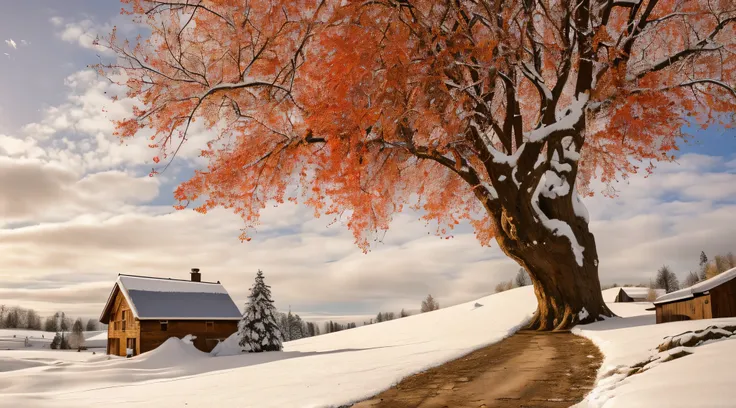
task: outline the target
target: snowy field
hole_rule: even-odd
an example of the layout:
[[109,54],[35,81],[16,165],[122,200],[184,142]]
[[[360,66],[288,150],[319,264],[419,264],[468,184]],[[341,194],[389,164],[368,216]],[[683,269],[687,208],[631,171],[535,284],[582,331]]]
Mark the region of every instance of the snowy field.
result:
[[[34,330],[12,329],[0,329],[0,350],[47,349],[55,336],[55,332],[49,332]],[[84,333],[85,345],[89,348],[106,348],[107,331],[89,331]],[[30,347],[27,347],[25,341],[27,336]]]
[[[86,353],[32,349],[0,351],[0,407],[55,407],[104,406],[275,407],[336,407],[369,397],[391,386],[403,377],[450,360],[507,337],[528,319],[537,305],[531,288],[525,287],[493,295],[471,302],[429,313],[287,343],[284,352],[230,355],[227,343],[218,348],[219,356],[202,353],[185,341],[171,339],[154,351],[129,359]],[[650,364],[643,373],[625,377],[630,367],[657,356],[656,348],[666,337],[716,324],[736,324],[736,319],[706,320],[655,325],[649,303],[609,304],[620,317],[575,329],[576,333],[593,339],[605,355],[597,386],[579,407],[718,407],[735,406],[736,388],[731,383],[730,371],[736,361],[736,341],[729,339],[689,348],[693,354],[668,362]]]

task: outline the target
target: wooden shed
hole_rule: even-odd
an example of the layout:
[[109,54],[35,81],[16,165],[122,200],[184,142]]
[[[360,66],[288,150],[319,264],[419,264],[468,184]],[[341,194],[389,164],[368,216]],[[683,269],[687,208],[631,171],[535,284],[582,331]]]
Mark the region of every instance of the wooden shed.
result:
[[736,317],[736,267],[714,277],[696,284],[691,287],[676,291],[657,298],[654,303],[656,312],[656,323],[663,323],[675,321],[705,319],[727,317]]
[[236,332],[241,313],[220,282],[202,282],[199,269],[192,269],[190,280],[184,280],[120,274],[112,290],[99,321],[108,325],[107,353],[120,356],[137,355],[154,349],[171,337],[183,337],[190,334],[196,337],[193,343],[197,349],[207,352],[211,351],[216,344]]
[[[614,302],[618,303],[625,302],[648,302],[647,298],[650,290],[649,288],[641,287],[621,287],[614,301]],[[662,289],[654,289],[657,297],[664,295],[666,292]]]

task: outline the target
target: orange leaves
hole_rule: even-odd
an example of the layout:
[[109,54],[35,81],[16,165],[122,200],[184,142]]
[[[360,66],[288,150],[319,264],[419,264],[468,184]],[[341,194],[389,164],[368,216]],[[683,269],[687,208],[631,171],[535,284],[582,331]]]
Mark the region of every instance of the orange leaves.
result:
[[[491,186],[502,177],[489,161],[489,146],[502,150],[501,136],[511,128],[518,139],[506,144],[513,150],[526,141],[522,134],[538,127],[544,111],[540,91],[557,89],[555,117],[560,117],[574,98],[583,58],[576,42],[581,35],[593,49],[593,69],[585,129],[576,129],[576,143],[585,141],[579,163],[579,185],[583,193],[596,173],[606,182],[639,170],[637,162],[670,160],[688,115],[705,126],[723,120],[723,114],[736,110],[736,102],[719,83],[736,84],[735,28],[730,24],[712,38],[731,53],[694,51],[671,67],[653,70],[660,62],[705,38],[718,24],[708,6],[721,11],[729,1],[661,0],[632,44],[629,7],[614,6],[605,27],[600,15],[590,20],[590,31],[568,26],[574,3],[540,0],[531,11],[520,1],[492,4],[470,1],[413,0],[410,7],[398,3],[328,0],[278,0],[174,2],[150,0],[123,0],[132,16],[148,24],[152,35],[131,44],[117,41],[115,29],[105,41],[125,63],[103,67],[106,73],[123,71],[128,94],[144,105],[133,109],[131,117],[116,123],[116,135],[130,138],[145,128],[152,130],[151,147],[158,149],[153,162],[171,156],[193,131],[210,135],[198,148],[210,165],[176,190],[175,197],[204,213],[219,206],[240,214],[247,228],[257,226],[259,210],[270,204],[301,200],[320,214],[341,215],[364,251],[390,225],[393,214],[409,203],[422,210],[426,221],[436,222],[440,236],[465,219],[471,222],[482,244],[488,244],[495,233],[488,211],[474,194],[473,186],[457,174],[473,174],[481,184]],[[544,151],[561,140],[547,140]],[[711,82],[692,82],[700,78],[711,78]],[[521,157],[520,163],[538,160]]]

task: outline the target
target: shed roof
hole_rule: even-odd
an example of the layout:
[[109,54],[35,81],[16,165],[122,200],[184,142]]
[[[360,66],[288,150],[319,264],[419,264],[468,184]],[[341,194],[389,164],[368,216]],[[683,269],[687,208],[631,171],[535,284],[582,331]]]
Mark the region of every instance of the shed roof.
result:
[[[620,289],[626,293],[630,297],[634,299],[646,299],[649,293],[650,288],[642,287],[621,287]],[[666,291],[663,289],[653,289],[658,297],[666,294]]]
[[657,298],[654,304],[662,304],[692,298],[699,295],[736,278],[736,267],[729,270],[704,281],[698,283],[690,287],[669,293]]
[[104,308],[100,321],[109,321],[108,317],[117,291],[121,292],[130,306],[134,316],[140,320],[237,320],[241,318],[241,313],[226,290],[220,283],[204,282],[195,282],[184,280],[128,275],[120,274]]

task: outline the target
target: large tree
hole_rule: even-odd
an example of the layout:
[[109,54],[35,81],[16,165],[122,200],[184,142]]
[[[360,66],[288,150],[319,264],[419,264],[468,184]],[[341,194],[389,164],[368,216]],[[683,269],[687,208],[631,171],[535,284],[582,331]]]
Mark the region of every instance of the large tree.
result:
[[[393,214],[412,204],[439,225],[437,233],[445,236],[460,220],[469,220],[484,246],[495,239],[502,250],[530,273],[539,305],[530,325],[531,329],[563,329],[611,315],[600,294],[596,245],[580,195],[592,194],[591,179],[599,177],[605,194],[615,194],[614,181],[668,159],[687,125],[731,124],[736,106],[736,14],[733,0],[257,0],[246,1],[180,0],[122,0],[130,5],[127,10],[151,30],[135,44],[118,40],[116,32],[102,42],[118,54],[117,62],[100,66],[101,72],[129,87],[128,95],[142,101],[130,117],[117,123],[117,135],[127,139],[145,128],[153,129],[151,145],[161,151],[153,160],[171,162],[195,120],[214,131],[212,140],[201,148],[210,165],[176,190],[182,208],[194,201],[201,213],[218,206],[232,209],[244,218],[246,232],[257,223],[259,212],[269,201],[302,200],[322,214],[345,215],[358,244],[366,251],[373,236],[388,228]],[[286,186],[300,184],[299,196]]]

